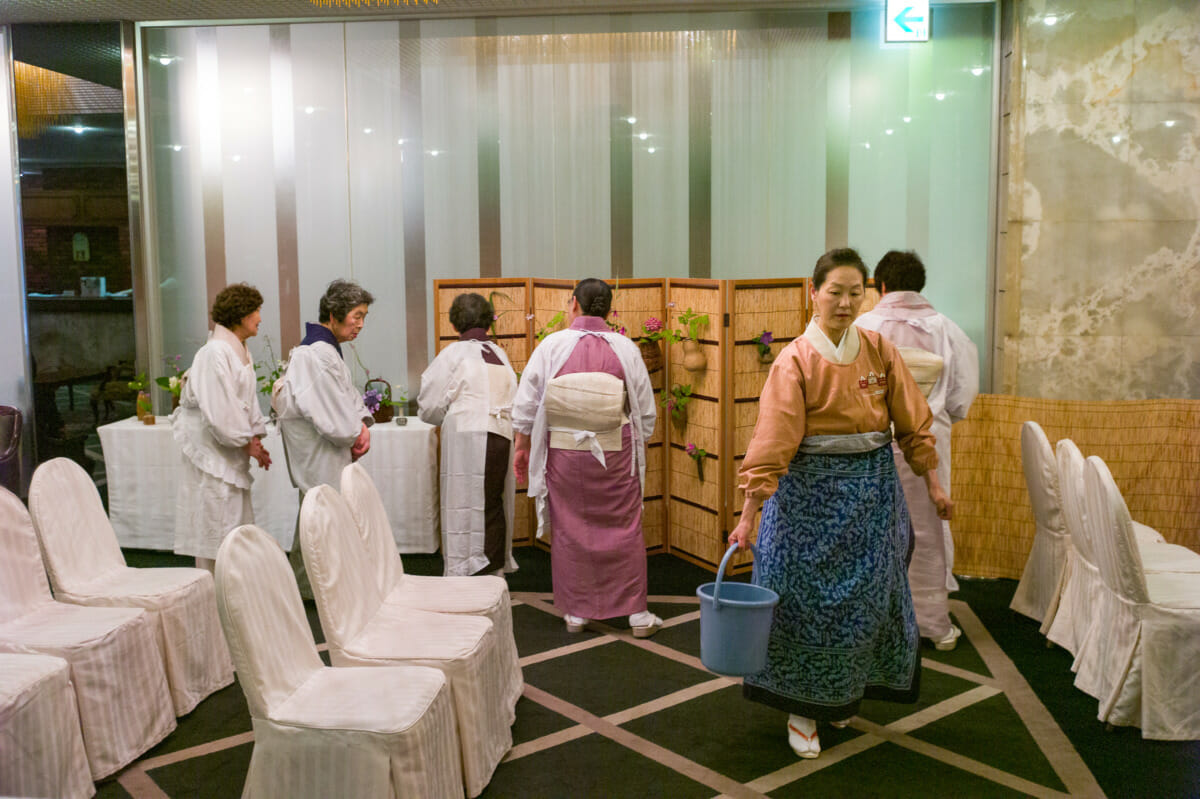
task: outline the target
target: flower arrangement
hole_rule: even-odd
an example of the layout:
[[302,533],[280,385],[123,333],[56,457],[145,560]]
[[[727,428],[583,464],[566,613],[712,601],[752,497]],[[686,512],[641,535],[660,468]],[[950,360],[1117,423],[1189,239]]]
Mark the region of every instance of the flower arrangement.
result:
[[703,483],[704,479],[703,465],[707,454],[705,449],[698,447],[693,442],[688,442],[685,449],[688,456],[692,458],[696,465],[699,480]]
[[145,391],[148,385],[147,377],[145,372],[141,372],[135,379],[128,382],[128,389],[139,392]]
[[691,400],[692,389],[691,385],[674,384],[662,397],[660,403],[670,414],[672,421],[677,425],[681,427],[686,424],[687,418],[686,406]]
[[362,397],[365,406],[375,417],[377,422],[386,422],[391,420],[394,409],[405,405],[409,401],[403,390],[394,390],[390,382],[378,375],[372,376],[371,372],[363,363],[353,343],[347,345],[354,354],[357,364],[367,376]]
[[171,356],[166,356],[162,359],[169,369],[173,370],[173,374],[161,376],[155,379],[156,384],[177,399],[181,394],[182,386],[180,363],[182,356],[178,354]]
[[137,418],[147,424],[154,424],[154,417],[152,404],[150,396],[147,392],[148,382],[146,373],[142,372],[133,380],[128,383],[128,388],[137,392],[135,406]]
[[[269,360],[255,362],[254,366],[257,376],[258,391],[269,396],[272,392],[275,382],[282,377],[287,365],[286,361],[277,361],[269,335],[264,333],[263,337]],[[258,373],[261,368],[266,373]]]
[[690,307],[679,316],[679,323],[687,328],[687,337],[694,341],[698,340],[700,335],[701,330],[708,326],[710,317],[706,314],[695,313]]
[[537,342],[542,341],[547,335],[558,330],[566,319],[566,311],[559,311],[541,328],[535,333]]
[[627,331],[625,326],[621,322],[619,318],[619,313],[615,310],[611,310],[609,316],[606,320],[606,324],[615,332],[622,335],[626,335]]
[[668,343],[674,343],[682,340],[682,333],[678,330],[667,328],[662,321],[657,318],[652,316],[645,319],[643,323],[643,334],[639,339],[651,342],[664,341]]
[[764,330],[755,341],[756,346],[759,354],[760,360],[768,358],[771,356],[770,344],[774,341],[771,331]]

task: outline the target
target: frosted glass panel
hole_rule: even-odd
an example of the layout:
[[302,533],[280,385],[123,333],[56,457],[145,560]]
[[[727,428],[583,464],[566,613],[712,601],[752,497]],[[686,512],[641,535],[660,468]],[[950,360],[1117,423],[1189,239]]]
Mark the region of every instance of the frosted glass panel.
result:
[[[933,42],[889,47],[881,44],[881,12],[778,11],[507,18],[496,20],[383,21],[144,29],[144,66],[156,267],[161,281],[162,349],[190,358],[207,331],[207,299],[228,280],[247,279],[265,293],[264,332],[279,342],[281,315],[314,320],[319,297],[331,279],[352,276],[378,297],[351,363],[361,383],[366,369],[410,390],[432,353],[432,280],[500,273],[507,276],[575,278],[627,274],[642,277],[760,278],[806,276],[823,250],[855,245],[871,265],[890,248],[914,248],[928,261],[930,299],[964,327],[985,354],[994,4],[936,6]],[[290,285],[289,247],[295,236],[299,287]],[[262,336],[251,347],[262,358]]]

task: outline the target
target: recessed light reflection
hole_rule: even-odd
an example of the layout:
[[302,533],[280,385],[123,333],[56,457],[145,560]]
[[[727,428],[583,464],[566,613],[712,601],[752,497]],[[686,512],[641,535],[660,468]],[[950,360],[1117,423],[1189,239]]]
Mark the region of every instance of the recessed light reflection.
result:
[[912,118],[911,116],[904,116],[903,118],[902,116],[902,121],[907,124],[911,122]]
[[871,146],[870,142],[865,142],[863,146],[864,146],[865,149],[869,149],[872,147]]
[[1043,23],[1047,26],[1052,26],[1056,25],[1059,19],[1056,15],[1048,15],[1043,18]]
[[170,56],[164,55],[157,58],[158,62],[163,66],[167,66],[171,64],[174,59]]
[[85,128],[80,125],[76,125],[71,129],[77,134],[82,134],[85,132]]
[[363,133],[368,135],[372,133],[373,129],[369,127],[367,127],[363,129]]
[[1170,119],[1172,120],[1164,120],[1162,124],[1168,128],[1172,127],[1176,124],[1176,120]]
[[236,154],[231,157],[231,160],[236,163],[241,161],[241,156],[237,154]]
[[310,115],[314,113],[315,112],[315,108],[313,106],[309,105],[304,108],[305,113]]
[[631,125],[636,124],[637,120],[637,118],[633,116],[631,116],[627,118],[627,122]]
[[970,70],[971,74],[977,77],[982,75],[985,70],[983,67],[975,67]]
[[650,154],[654,154],[656,152],[656,148],[652,146],[647,148],[647,152]]
[[182,145],[176,144],[172,146],[173,151],[178,152],[179,152],[183,149]]
[[891,136],[894,132],[894,130],[889,128],[890,129],[885,129],[885,135]]
[[434,150],[429,151],[431,156],[436,157],[440,155],[441,151],[436,149]]
[[946,93],[942,92],[938,92],[934,94],[935,100],[941,101],[945,99]]
[[1115,135],[1111,137],[1111,139],[1112,143],[1116,144],[1120,143],[1122,137],[1119,135]]
[[649,134],[648,133],[643,131],[644,132],[642,132],[638,134],[638,138],[643,141],[647,140],[649,138]]

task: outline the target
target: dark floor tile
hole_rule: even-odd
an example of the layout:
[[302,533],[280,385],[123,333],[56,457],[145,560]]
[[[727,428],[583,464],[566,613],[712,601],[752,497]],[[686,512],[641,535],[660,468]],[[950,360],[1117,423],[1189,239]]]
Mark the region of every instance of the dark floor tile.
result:
[[978,687],[977,683],[928,669],[922,669],[920,693],[917,703],[905,704],[875,700],[863,700],[858,715],[881,725],[886,725],[951,697],[972,689]]
[[958,643],[954,650],[946,652],[938,651],[930,640],[922,638],[920,651],[923,658],[928,658],[949,665],[986,676],[993,676],[971,641],[965,633],[958,639]]
[[865,799],[937,799],[941,797],[969,797],[973,799],[1004,799],[1026,795],[936,760],[889,743],[883,743],[771,792],[770,796],[776,799],[813,799],[817,797],[861,797]]
[[609,643],[535,664],[524,669],[525,682],[600,716],[632,707],[712,678],[710,673],[659,656],[631,644],[615,640]]
[[700,623],[698,619],[660,630],[653,638],[654,642],[698,658],[701,656],[700,637]]
[[[786,725],[787,715],[782,711],[743,699],[741,686],[732,686],[623,724],[625,729],[740,782],[747,782],[796,762],[796,756],[787,744]],[[861,734],[852,729],[839,730],[822,725],[819,731],[823,746],[829,748]]]
[[308,621],[316,644],[326,643],[320,622],[319,614],[314,600],[305,600],[303,604]]
[[713,797],[715,791],[602,736],[593,734],[514,761],[501,763],[480,799],[497,799],[501,797],[529,797],[541,799],[646,799],[651,796],[678,799]]
[[516,708],[516,720],[512,728],[513,740],[514,745],[524,743],[567,728],[576,725],[573,721],[529,699],[522,697],[518,702]]
[[1006,697],[1001,694],[972,705],[936,722],[913,731],[912,736],[1058,791],[1066,789]]
[[235,680],[233,684],[207,697],[189,714],[177,720],[177,728],[143,757],[154,757],[222,738],[247,732],[252,729],[248,707],[241,687]]
[[118,783],[115,778],[96,784],[96,792],[93,799],[132,799],[131,795]]
[[562,618],[527,605],[517,605],[512,608],[514,632],[519,654],[523,657],[595,638],[600,634],[589,630],[576,634],[568,633]]
[[149,771],[149,775],[171,799],[237,799],[241,796],[254,744],[247,743]]
[[180,567],[195,567],[195,557],[178,555],[170,551],[135,549],[122,549],[127,566],[135,568]]

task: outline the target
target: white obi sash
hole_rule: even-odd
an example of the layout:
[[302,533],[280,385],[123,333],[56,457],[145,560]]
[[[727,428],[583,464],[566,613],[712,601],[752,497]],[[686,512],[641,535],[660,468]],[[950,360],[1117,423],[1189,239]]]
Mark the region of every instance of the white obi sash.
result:
[[619,451],[622,447],[622,426],[629,421],[624,411],[625,401],[624,381],[610,374],[598,372],[583,372],[556,377],[548,381],[543,399],[549,433],[549,447],[557,449],[590,450],[599,463],[606,468],[605,451]]
[[942,357],[934,353],[915,347],[898,347],[900,355],[926,399],[930,396],[933,388],[942,375],[945,363]]
[[509,440],[513,439],[512,412],[512,400],[516,386],[512,379],[511,370],[507,365],[485,363],[488,385],[489,402],[488,407],[487,432],[499,435]]

